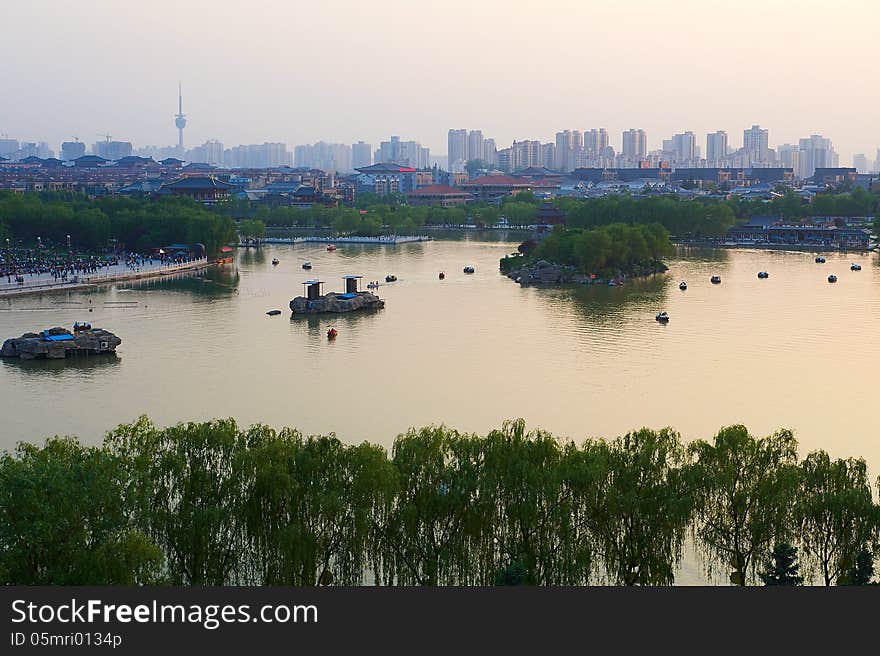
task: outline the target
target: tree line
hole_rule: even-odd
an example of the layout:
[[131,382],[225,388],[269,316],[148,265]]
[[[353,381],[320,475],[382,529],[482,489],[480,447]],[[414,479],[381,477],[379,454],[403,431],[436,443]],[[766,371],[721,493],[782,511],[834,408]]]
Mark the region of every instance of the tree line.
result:
[[203,244],[210,256],[216,254],[223,245],[236,239],[235,225],[230,217],[211,211],[197,202],[179,197],[149,198],[101,197],[93,199],[74,193],[38,193],[18,194],[0,191],[0,237],[32,249],[39,238],[44,247],[66,250],[68,234],[73,249],[80,252],[94,252],[104,250],[113,245],[123,250],[141,253],[174,243]]
[[822,450],[798,459],[796,440],[788,430],[757,438],[740,425],[723,428],[711,439],[685,444],[673,429],[641,429],[611,440],[563,441],[516,420],[482,437],[435,425],[398,435],[390,451],[369,443],[345,444],[334,436],[307,436],[295,430],[256,425],[243,429],[230,419],[158,427],[143,417],[109,432],[101,446],[85,446],[70,437],[53,437],[40,446],[24,443],[0,458],[0,582],[7,584],[376,585],[671,585],[688,540],[693,542],[708,572],[739,585],[799,580],[797,566],[824,585],[867,583],[873,574],[880,517],[863,459],[833,459]]

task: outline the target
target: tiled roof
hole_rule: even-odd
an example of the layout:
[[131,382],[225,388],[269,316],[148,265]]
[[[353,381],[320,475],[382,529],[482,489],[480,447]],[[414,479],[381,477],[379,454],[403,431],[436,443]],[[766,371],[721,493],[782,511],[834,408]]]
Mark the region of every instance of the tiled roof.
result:
[[532,186],[531,182],[526,181],[508,176],[483,176],[468,182],[462,186],[518,186],[525,187]]
[[185,177],[163,185],[163,189],[168,190],[194,190],[217,189],[232,189],[236,186],[215,178],[207,176],[195,176],[193,177]]

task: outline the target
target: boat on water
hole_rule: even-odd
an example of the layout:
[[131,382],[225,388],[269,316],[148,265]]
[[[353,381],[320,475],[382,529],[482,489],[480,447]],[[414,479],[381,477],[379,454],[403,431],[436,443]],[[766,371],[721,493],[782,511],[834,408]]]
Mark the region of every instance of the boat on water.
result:
[[445,274],[444,272],[440,272],[439,275],[439,280],[444,280],[445,278]]
[[466,274],[471,274],[475,273],[475,268],[472,266],[465,266],[462,271]]
[[338,331],[334,328],[330,328],[327,332],[327,338],[331,340],[336,338],[337,334],[338,336]]
[[369,289],[375,289],[379,287],[381,285],[377,282],[370,282],[365,286]]
[[655,320],[658,322],[662,323],[666,323],[669,321],[669,317],[668,313],[664,311],[657,314],[656,313]]
[[850,269],[853,271],[861,271],[862,268],[860,264],[856,263],[852,263]]
[[679,289],[684,291],[685,290],[687,289],[687,284],[685,281],[681,281],[679,285]]
[[266,312],[267,315],[271,316],[275,316],[279,315],[283,312],[282,311],[278,309],[274,309]]
[[762,272],[758,272],[757,277],[760,279],[764,279],[769,278],[769,273],[765,271],[760,271]]
[[836,283],[837,281],[837,276],[833,274],[830,274],[828,277],[828,282],[831,283]]
[[826,261],[826,259],[824,257],[818,256],[815,258],[815,262],[818,263],[825,263]]
[[385,280],[388,283],[395,282],[397,281],[397,277],[396,275],[388,274],[390,275],[386,275]]
[[277,266],[280,262],[277,258],[273,258],[272,263],[273,266]]
[[713,284],[721,284],[721,277],[716,275],[711,277],[710,282]]
[[331,244],[329,245],[328,245],[326,250],[329,251],[333,251],[337,250],[337,247],[335,245]]
[[307,261],[302,264],[302,268],[308,270],[312,268],[312,263]]

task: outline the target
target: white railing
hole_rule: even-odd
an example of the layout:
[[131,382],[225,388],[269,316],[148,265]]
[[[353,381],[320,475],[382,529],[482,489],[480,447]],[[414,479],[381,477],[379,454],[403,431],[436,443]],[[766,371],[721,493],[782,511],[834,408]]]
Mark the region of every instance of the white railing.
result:
[[144,269],[138,268],[100,274],[91,274],[87,275],[77,274],[65,280],[34,280],[21,283],[0,283],[0,294],[7,292],[33,291],[70,288],[74,289],[81,286],[86,286],[112,282],[119,282],[162,275],[178,271],[200,268],[208,264],[208,258],[199,258],[182,263],[175,263],[149,267]]

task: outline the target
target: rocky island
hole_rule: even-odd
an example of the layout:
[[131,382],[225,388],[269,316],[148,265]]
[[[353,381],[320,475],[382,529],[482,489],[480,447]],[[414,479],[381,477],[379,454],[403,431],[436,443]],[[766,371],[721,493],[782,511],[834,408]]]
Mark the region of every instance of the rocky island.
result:
[[312,299],[304,296],[299,296],[291,300],[289,304],[292,314],[346,313],[360,310],[383,309],[386,302],[376,295],[367,291],[339,294],[331,292]]
[[88,324],[77,324],[72,332],[60,327],[55,327],[36,333],[26,333],[17,338],[7,339],[0,350],[0,357],[19,358],[24,360],[37,359],[61,359],[74,356],[113,353],[122,340],[111,332],[101,329],[94,329]]
[[585,284],[621,284],[625,279],[649,276],[669,269],[659,258],[673,252],[667,231],[657,224],[640,225],[612,224],[591,229],[566,229],[558,227],[539,241],[527,240],[518,247],[518,252],[501,259],[500,271],[522,285]]

